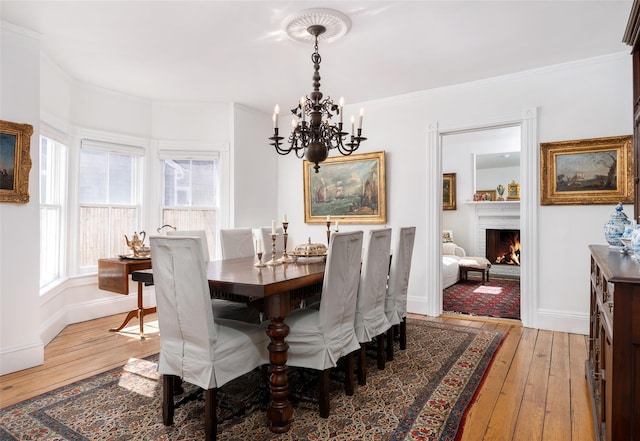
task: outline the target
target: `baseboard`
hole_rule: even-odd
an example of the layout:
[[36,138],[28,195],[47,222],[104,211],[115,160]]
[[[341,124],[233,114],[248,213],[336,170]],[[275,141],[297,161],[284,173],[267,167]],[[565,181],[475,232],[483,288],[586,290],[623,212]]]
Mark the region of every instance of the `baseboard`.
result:
[[578,334],[589,335],[590,317],[589,313],[579,313],[566,311],[543,309],[539,308],[535,314],[534,321],[537,329],[541,329]]
[[0,354],[0,375],[4,375],[32,367],[40,365],[44,363],[44,345],[40,342],[32,345],[17,347],[11,347],[3,350]]

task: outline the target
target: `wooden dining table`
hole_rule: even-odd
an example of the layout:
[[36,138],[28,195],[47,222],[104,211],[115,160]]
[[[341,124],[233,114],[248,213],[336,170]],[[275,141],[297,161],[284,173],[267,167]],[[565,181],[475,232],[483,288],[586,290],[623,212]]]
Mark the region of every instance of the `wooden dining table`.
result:
[[[270,320],[266,331],[271,340],[268,348],[271,368],[270,381],[270,400],[267,412],[271,432],[282,433],[289,431],[293,410],[288,398],[287,356],[288,346],[285,340],[290,330],[285,320],[290,311],[297,307],[304,298],[320,293],[324,276],[325,261],[319,261],[304,263],[291,263],[274,266],[254,267],[255,257],[212,261],[208,262],[207,274],[211,295],[215,298],[247,303],[259,309]],[[148,285],[153,284],[153,269],[132,272],[132,280]]]

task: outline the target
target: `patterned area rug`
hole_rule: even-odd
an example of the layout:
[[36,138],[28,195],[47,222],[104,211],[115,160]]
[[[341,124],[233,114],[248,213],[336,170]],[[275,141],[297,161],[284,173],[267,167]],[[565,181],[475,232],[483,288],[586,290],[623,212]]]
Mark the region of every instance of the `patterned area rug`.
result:
[[520,281],[515,279],[501,279],[492,277],[488,283],[482,285],[479,279],[462,280],[443,291],[443,310],[447,312],[453,312],[472,315],[503,318],[520,319]]
[[[288,433],[277,436],[269,431],[264,410],[256,409],[243,416],[233,418],[218,425],[218,440],[417,440],[454,440],[469,407],[504,336],[501,332],[414,320],[408,322],[408,350],[400,351],[396,344],[395,357],[382,372],[376,369],[374,357],[369,361],[367,386],[357,386],[354,396],[348,397],[343,393],[342,384],[336,381],[331,394],[331,416],[327,419],[319,418],[317,405],[303,402],[294,404],[294,420]],[[25,401],[0,411],[0,440],[204,440],[203,402],[194,401],[176,410],[174,426],[164,427],[161,420],[161,388],[156,371],[157,355],[144,360],[136,359],[124,366]],[[218,396],[233,395],[256,384],[244,378],[224,386]]]

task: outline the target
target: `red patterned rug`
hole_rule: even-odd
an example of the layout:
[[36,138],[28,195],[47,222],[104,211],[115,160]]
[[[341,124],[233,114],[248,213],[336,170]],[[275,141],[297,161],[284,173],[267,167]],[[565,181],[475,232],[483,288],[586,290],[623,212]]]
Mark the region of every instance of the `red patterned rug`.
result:
[[503,279],[492,277],[490,281],[483,285],[479,279],[462,280],[443,291],[443,311],[450,312],[481,316],[516,319],[520,319],[520,281],[515,279]]
[[[346,396],[340,383],[336,381],[331,394],[331,416],[326,419],[319,418],[317,405],[302,402],[294,405],[294,420],[288,433],[277,436],[268,430],[265,412],[258,409],[218,424],[218,440],[372,440],[454,440],[464,421],[467,409],[473,401],[504,335],[500,332],[425,321],[411,320],[408,324],[408,350],[400,351],[396,346],[395,357],[382,372],[376,369],[374,359],[370,360],[366,386],[358,386],[353,397]],[[0,410],[0,440],[200,440],[204,439],[203,402],[191,402],[176,410],[174,426],[164,427],[161,420],[161,390],[156,369],[157,355],[144,360],[133,360],[125,366],[61,388],[7,408]],[[242,382],[230,382],[222,388],[219,397],[233,396],[250,382],[243,378]]]

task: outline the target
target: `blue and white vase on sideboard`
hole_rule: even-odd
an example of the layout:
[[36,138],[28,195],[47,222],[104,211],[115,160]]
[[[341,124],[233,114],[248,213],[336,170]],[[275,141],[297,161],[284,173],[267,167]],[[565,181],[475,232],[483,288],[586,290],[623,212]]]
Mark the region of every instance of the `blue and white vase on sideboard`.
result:
[[620,201],[616,206],[614,212],[610,215],[610,219],[604,224],[604,231],[605,237],[611,248],[617,249],[621,249],[624,245],[620,238],[623,236],[626,226],[631,224],[627,216],[623,211],[623,207]]

